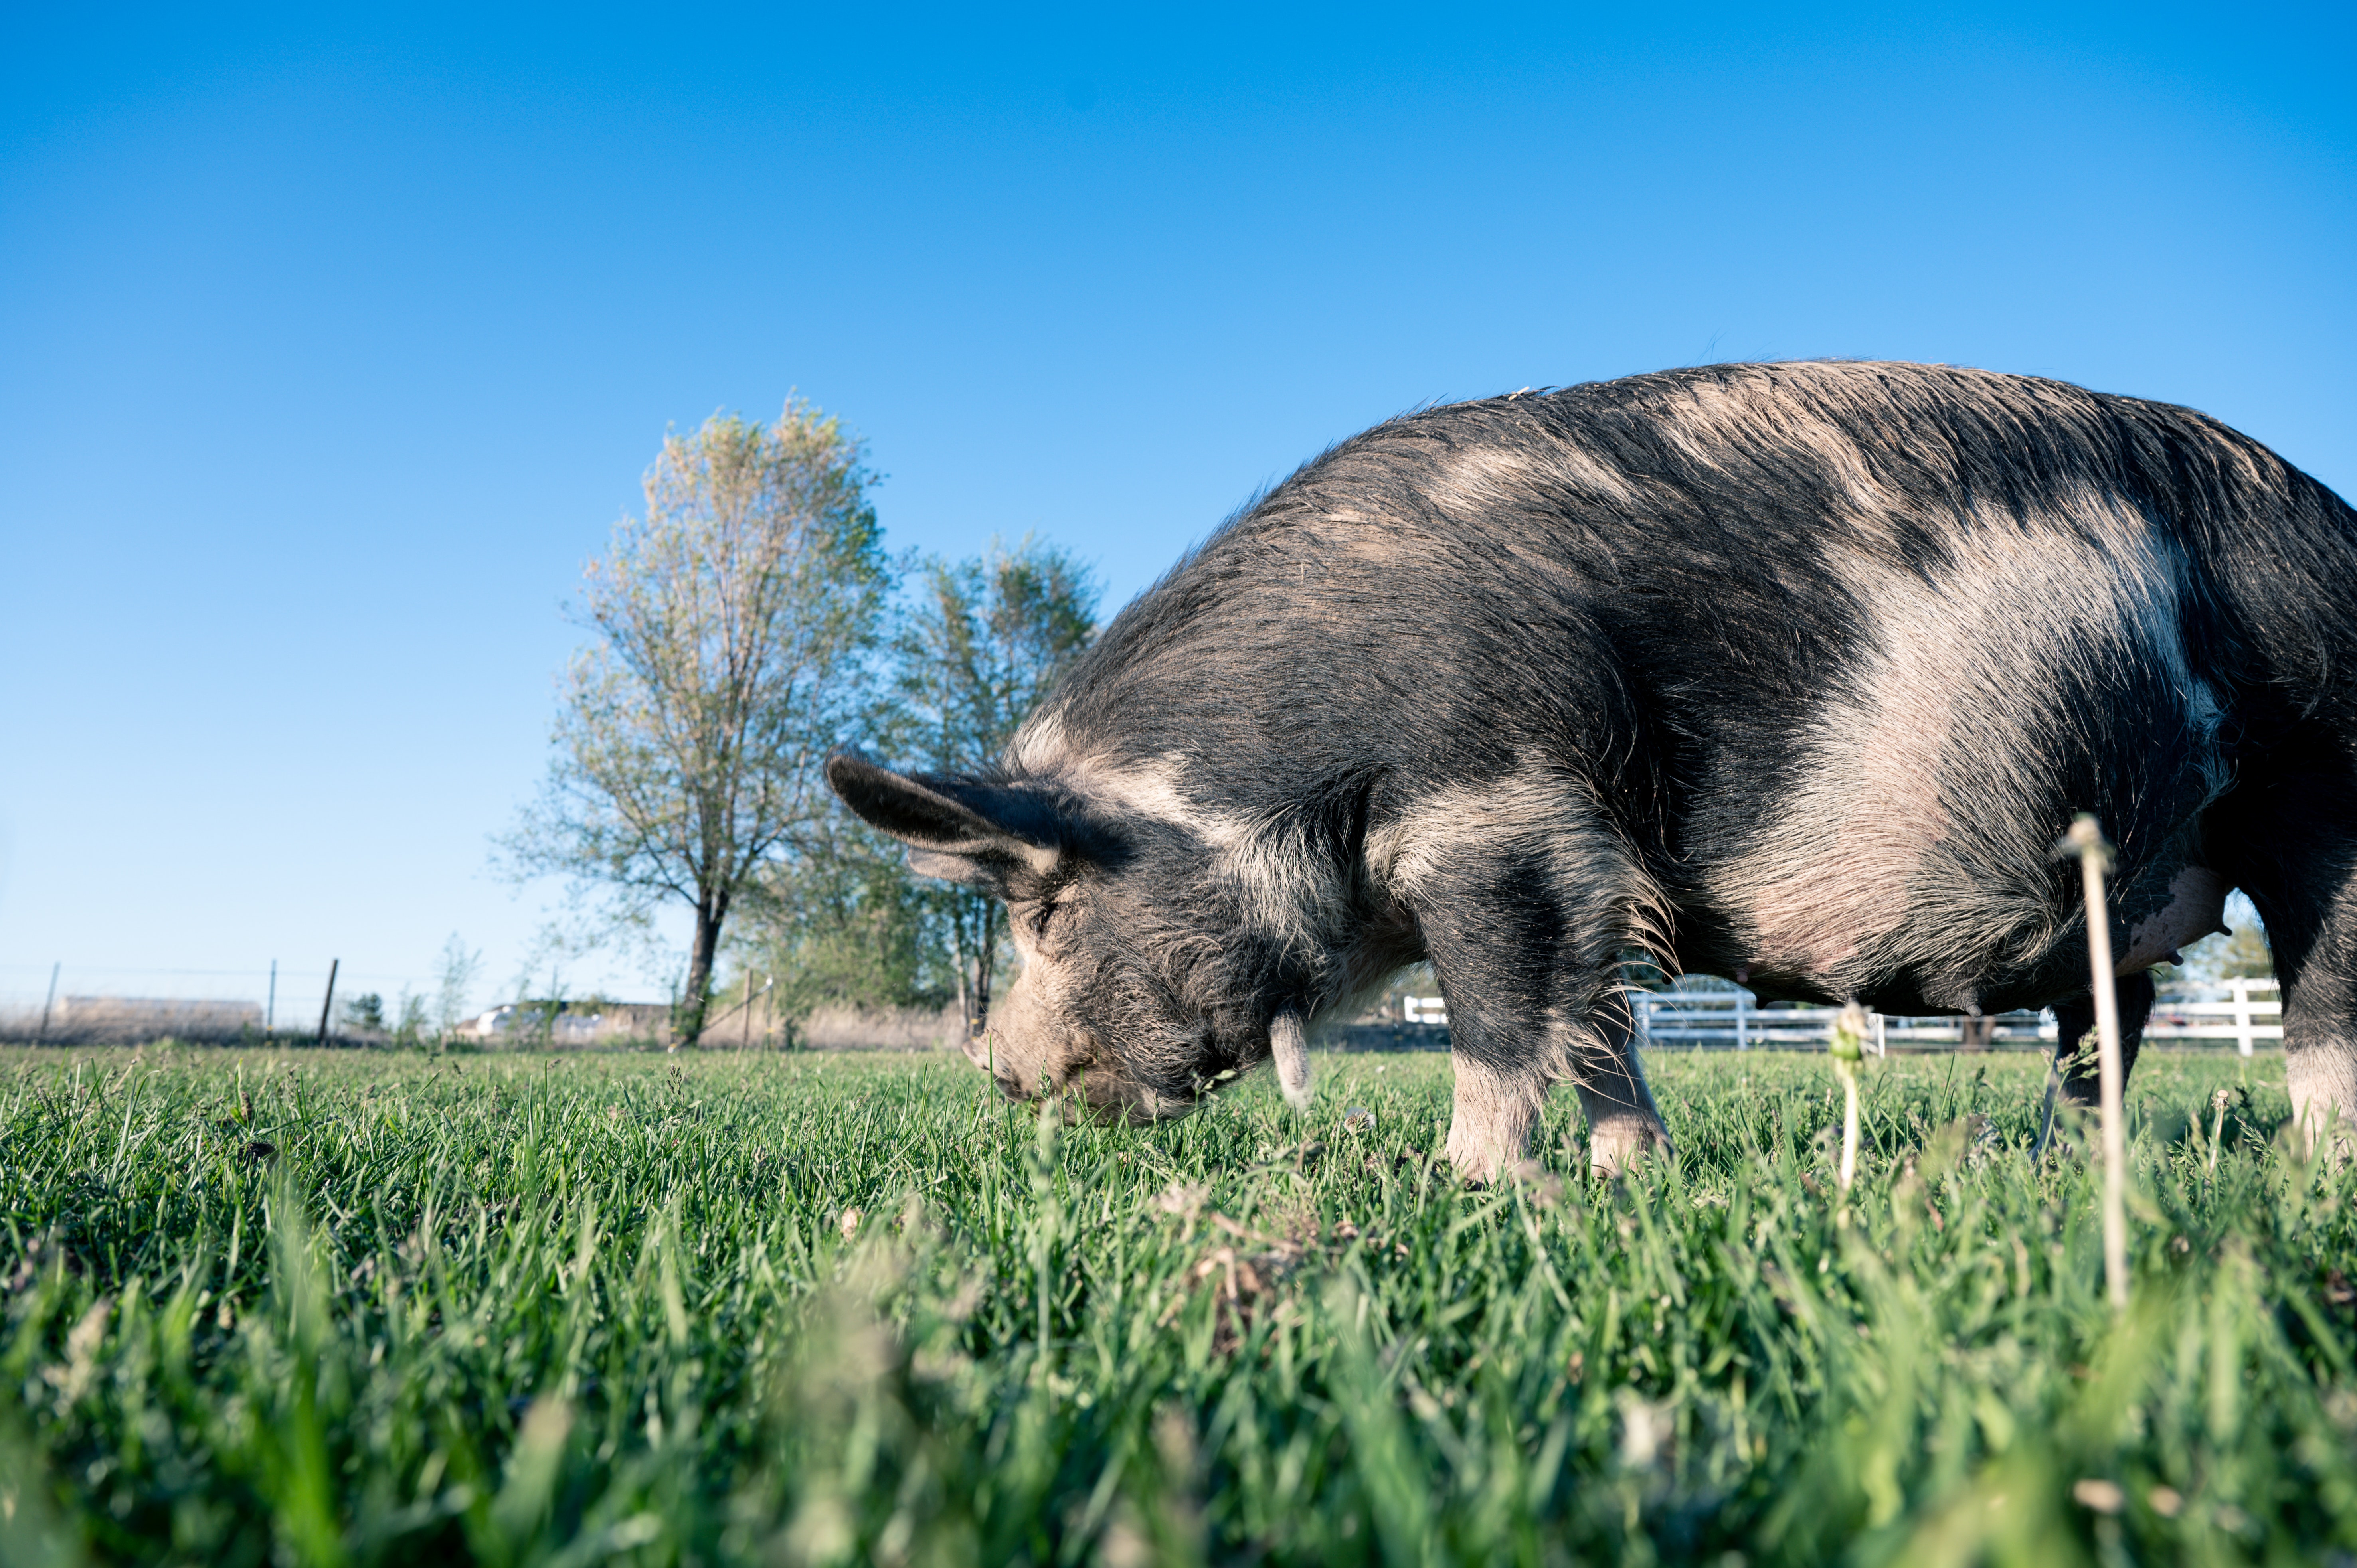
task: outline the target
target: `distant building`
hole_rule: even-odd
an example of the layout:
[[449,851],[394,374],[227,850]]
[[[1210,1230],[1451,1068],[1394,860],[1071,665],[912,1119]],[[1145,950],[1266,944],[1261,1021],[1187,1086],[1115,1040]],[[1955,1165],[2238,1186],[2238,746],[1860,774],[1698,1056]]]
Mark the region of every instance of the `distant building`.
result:
[[559,1047],[575,1047],[622,1040],[666,1040],[670,1030],[670,1008],[664,1004],[526,1002],[495,1006],[457,1028],[458,1036],[488,1043],[544,1043]]

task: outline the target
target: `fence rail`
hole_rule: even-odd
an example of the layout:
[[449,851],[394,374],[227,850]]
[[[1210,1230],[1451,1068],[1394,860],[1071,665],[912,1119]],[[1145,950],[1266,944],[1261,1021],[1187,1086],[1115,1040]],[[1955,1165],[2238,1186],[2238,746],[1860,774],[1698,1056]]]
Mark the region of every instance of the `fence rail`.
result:
[[[1823,1049],[1840,1009],[1822,1006],[1762,1006],[1751,992],[1732,989],[1725,991],[1640,992],[1633,996],[1641,1036],[1652,1046],[1708,1049]],[[2283,1039],[2278,983],[2270,978],[2228,981],[2225,999],[2192,1001],[2164,999],[2156,1004],[2142,1037],[2148,1042],[2231,1042],[2247,1058],[2258,1043]],[[1921,1049],[2030,1049],[2052,1047],[2059,1032],[2052,1013],[2019,1011],[1969,1018],[1953,1015],[1905,1016],[1869,1014],[1872,1048],[1878,1054]],[[1407,997],[1404,1012],[1408,1023],[1447,1025],[1446,1006],[1439,997]]]
[[[1748,991],[1641,993],[1637,1003],[1641,1030],[1650,1044],[1709,1048],[1823,1048],[1840,1010],[1830,1007],[1762,1007]],[[2157,1004],[2143,1033],[2147,1042],[2232,1042],[2247,1058],[2257,1043],[2282,1040],[2281,1007],[2275,981],[2239,980],[2230,983],[2228,997],[2219,1000],[2163,1000]],[[1878,1054],[1923,1048],[2036,1048],[2055,1044],[2058,1027],[2051,1013],[2021,1011],[1970,1018],[1953,1015],[1922,1017],[1869,1014],[1872,1046]]]

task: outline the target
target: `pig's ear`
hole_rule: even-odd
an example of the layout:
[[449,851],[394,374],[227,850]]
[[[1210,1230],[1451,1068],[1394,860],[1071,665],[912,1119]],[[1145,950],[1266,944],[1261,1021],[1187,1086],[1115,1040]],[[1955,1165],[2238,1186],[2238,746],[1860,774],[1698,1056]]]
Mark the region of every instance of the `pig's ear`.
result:
[[1052,815],[1010,790],[962,779],[912,778],[886,769],[847,752],[828,758],[824,771],[830,787],[862,820],[909,846],[910,867],[920,874],[1000,891],[1023,875],[1045,875],[1059,859]]
[[1304,1026],[1297,1013],[1287,1012],[1278,1015],[1270,1026],[1271,1052],[1283,1096],[1288,1106],[1297,1112],[1307,1112],[1312,1105],[1311,1072]]

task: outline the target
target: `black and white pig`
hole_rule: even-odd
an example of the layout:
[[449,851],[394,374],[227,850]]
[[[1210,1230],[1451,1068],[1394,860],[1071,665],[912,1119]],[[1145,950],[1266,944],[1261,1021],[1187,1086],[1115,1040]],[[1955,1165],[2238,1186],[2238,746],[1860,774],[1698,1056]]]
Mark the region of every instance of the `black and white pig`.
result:
[[1415,959],[1429,959],[1449,1008],[1456,1090],[1449,1157],[1477,1179],[1520,1157],[1550,1084],[1576,1086],[1601,1172],[1668,1142],[1636,1054],[1622,988],[1629,961],[1736,976],[1760,994],[1921,1014],[2087,1006],[2087,940],[2075,870],[2048,854],[2078,811],[2095,811],[2118,850],[2111,937],[2135,1016],[2150,966],[2218,925],[2227,892],[2245,888],[2265,919],[2283,983],[2289,1093],[2309,1133],[2357,1111],[2357,512],[2258,444],[2197,413],[2042,381],[1930,365],[1828,362],[1714,366],[1434,408],[1389,422],[1332,448],[1232,519],[1117,618],[986,773],[908,777],[838,754],[827,778],[855,812],[909,845],[913,866],[1003,897],[1024,964],[990,1025],[989,1058],[1010,1095],[1073,1088],[1103,1111],[1150,1119],[1185,1112],[1215,1079],[1273,1057],[1288,1100],[1308,1102],[1308,1038]]

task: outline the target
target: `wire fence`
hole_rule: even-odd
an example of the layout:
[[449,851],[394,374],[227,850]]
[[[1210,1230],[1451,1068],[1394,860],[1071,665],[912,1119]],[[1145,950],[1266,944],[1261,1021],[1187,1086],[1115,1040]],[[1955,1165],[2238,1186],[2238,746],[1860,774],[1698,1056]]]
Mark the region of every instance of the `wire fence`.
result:
[[342,1033],[345,1005],[367,994],[379,997],[388,1022],[397,1015],[404,996],[429,997],[433,983],[414,974],[350,968],[333,961],[310,968],[265,962],[248,969],[91,965],[59,961],[47,964],[0,963],[0,1039],[106,1042],[165,1036],[205,1040],[294,1034]]
[[[333,961],[317,968],[266,964],[249,969],[0,963],[0,1041],[67,1045],[133,1045],[169,1038],[197,1044],[332,1042],[345,1045],[426,1044],[521,1048],[636,1048],[673,1044],[680,1029],[670,1001],[625,1003],[600,997],[443,998],[436,983],[414,974],[355,968]],[[707,1048],[938,1048],[955,1046],[959,1030],[953,1010],[821,1008],[807,1016],[788,1016],[780,1010],[772,976],[739,973],[714,990],[705,1013],[701,1045]],[[424,1020],[404,1028],[405,1002],[419,1002]],[[367,1019],[356,1015],[353,1004],[372,995],[379,1004]]]

